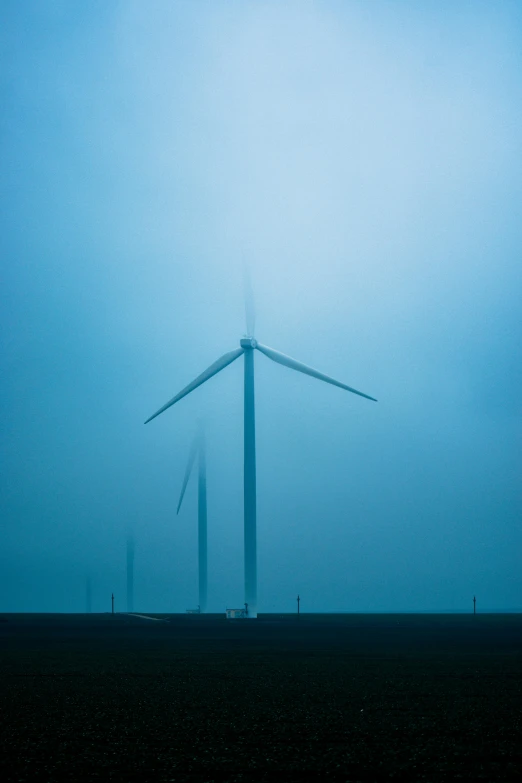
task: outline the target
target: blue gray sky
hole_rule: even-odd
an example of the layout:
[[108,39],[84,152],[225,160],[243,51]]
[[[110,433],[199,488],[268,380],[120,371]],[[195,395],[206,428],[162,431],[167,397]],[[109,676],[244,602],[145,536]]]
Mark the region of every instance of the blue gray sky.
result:
[[221,354],[236,347],[245,329],[242,264],[250,265],[256,301],[258,339],[378,398],[377,405],[256,357],[259,610],[293,611],[298,592],[303,611],[469,610],[474,593],[480,610],[522,607],[521,490],[522,7],[516,2],[122,2],[4,2],[0,5],[1,67],[2,474],[1,483],[0,611],[84,611],[86,578],[91,577],[93,611],[125,607],[125,539],[132,532],[136,541],[135,605],[139,610],[180,611],[197,604],[196,482],[191,480],[180,516],[175,513],[188,451],[199,417],[207,432],[209,512],[209,610],[220,611],[243,601],[242,464],[242,362],[237,362],[146,427],[144,420]]

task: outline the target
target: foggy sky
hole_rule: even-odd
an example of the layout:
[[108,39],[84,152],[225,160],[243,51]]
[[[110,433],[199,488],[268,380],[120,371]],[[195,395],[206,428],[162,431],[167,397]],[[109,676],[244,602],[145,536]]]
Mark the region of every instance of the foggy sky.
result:
[[145,427],[143,421],[224,352],[237,348],[245,327],[242,268],[245,259],[253,272],[257,339],[379,399],[376,404],[281,367],[255,353],[256,397],[259,610],[294,611],[298,592],[302,611],[470,610],[476,593],[478,610],[521,608],[521,473],[522,9],[518,2],[115,2],[1,3],[2,293],[2,419],[0,611],[85,611],[86,579],[91,579],[93,611],[108,611],[113,590],[117,609],[125,610],[126,536],[135,538],[135,608],[142,611],[180,611],[197,605],[196,481],[193,475],[179,517],[175,511],[197,418],[203,418],[207,439],[210,612],[243,604],[242,460],[243,414],[241,359]]

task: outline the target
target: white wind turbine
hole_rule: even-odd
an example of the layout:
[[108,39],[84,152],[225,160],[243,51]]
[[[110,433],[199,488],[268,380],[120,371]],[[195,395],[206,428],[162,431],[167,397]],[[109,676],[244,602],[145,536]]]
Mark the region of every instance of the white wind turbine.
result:
[[256,539],[256,467],[255,434],[254,373],[254,351],[258,351],[276,363],[308,375],[370,400],[377,401],[376,399],[355,389],[284,354],[260,343],[253,337],[255,320],[252,292],[250,287],[247,283],[246,292],[246,309],[247,335],[240,339],[240,347],[223,355],[144,422],[149,422],[196,389],[241,356],[244,356],[244,560],[245,602],[248,606],[248,618],[257,618],[257,562]]

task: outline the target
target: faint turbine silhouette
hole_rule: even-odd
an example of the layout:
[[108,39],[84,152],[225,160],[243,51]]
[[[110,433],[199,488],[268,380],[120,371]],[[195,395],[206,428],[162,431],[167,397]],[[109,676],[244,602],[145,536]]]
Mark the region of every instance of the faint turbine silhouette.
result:
[[208,588],[207,563],[207,498],[206,475],[206,463],[205,442],[203,430],[200,425],[190,451],[177,509],[177,515],[179,513],[194,462],[198,457],[198,576],[199,598],[199,609],[201,613],[205,613],[207,609]]

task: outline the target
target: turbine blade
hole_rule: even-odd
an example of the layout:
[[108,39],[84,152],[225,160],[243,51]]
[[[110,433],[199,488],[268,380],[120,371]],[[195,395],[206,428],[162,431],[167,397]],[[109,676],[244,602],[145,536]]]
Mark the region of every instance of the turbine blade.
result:
[[275,362],[294,370],[298,371],[311,376],[373,401],[377,401],[376,399],[351,387],[344,384],[286,355],[257,342],[256,348]]
[[253,291],[251,281],[250,270],[245,261],[243,271],[244,293],[247,334],[247,336],[254,336],[255,324],[255,304]]
[[227,353],[221,357],[190,383],[155,413],[145,421],[145,424],[149,422],[170,407],[201,385],[219,372],[242,355],[244,351],[242,347],[233,351]]
[[193,441],[190,451],[185,473],[178,504],[176,514],[179,514],[185,492],[190,476],[193,465],[197,454],[199,442],[199,438],[196,436]]

